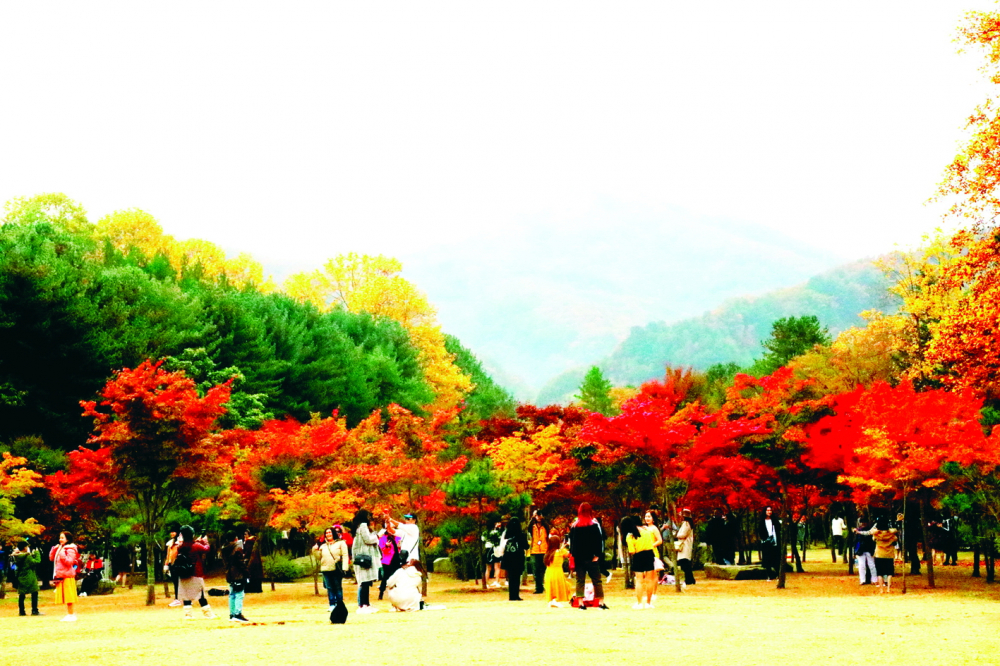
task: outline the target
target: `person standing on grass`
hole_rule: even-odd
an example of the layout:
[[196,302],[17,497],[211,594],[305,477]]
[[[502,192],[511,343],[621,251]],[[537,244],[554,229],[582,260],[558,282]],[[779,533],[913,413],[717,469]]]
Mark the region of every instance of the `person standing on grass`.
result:
[[481,538],[484,543],[484,575],[485,583],[487,588],[500,587],[500,564],[502,556],[502,523],[496,520],[492,529],[487,529],[483,534]]
[[244,551],[247,557],[249,578],[245,593],[251,594],[263,592],[262,584],[264,577],[261,550],[258,538],[254,536],[250,530],[246,529],[244,533],[243,544]]
[[375,613],[378,609],[371,606],[369,598],[371,584],[379,578],[378,574],[381,554],[378,547],[379,537],[370,529],[371,515],[366,509],[360,509],[355,515],[353,524],[354,538],[352,550],[355,577],[358,585],[357,595],[358,613]]
[[514,517],[509,520],[504,533],[505,544],[502,559],[502,567],[507,573],[508,583],[509,601],[521,601],[520,592],[521,577],[525,568],[525,554],[529,547],[528,538],[522,528],[520,519]]
[[59,536],[59,543],[50,550],[49,558],[54,564],[53,577],[56,581],[55,594],[55,604],[67,604],[67,614],[61,621],[77,621],[74,611],[74,605],[77,599],[76,581],[75,579],[80,563],[79,551],[70,532],[62,531]]
[[876,577],[875,556],[876,542],[872,535],[871,526],[867,520],[862,519],[859,524],[859,528],[854,530],[858,537],[856,544],[856,551],[858,566],[859,581],[861,586],[873,583]]
[[27,540],[22,539],[12,553],[13,561],[16,566],[15,579],[17,584],[19,616],[26,616],[25,599],[29,594],[31,598],[31,616],[37,616],[43,615],[38,608],[38,600],[39,588],[36,569],[41,562],[41,551],[37,549],[32,549]]
[[228,541],[221,551],[222,560],[226,568],[226,579],[229,584],[229,619],[234,622],[249,623],[242,613],[243,607],[244,593],[248,578],[247,560],[239,533],[234,531],[229,534]]
[[547,538],[547,550],[543,559],[546,569],[544,580],[544,586],[546,597],[550,607],[562,607],[570,601],[570,586],[563,572],[563,564],[570,551],[564,547],[559,536],[552,534]]
[[604,602],[603,583],[600,570],[602,565],[603,549],[603,532],[593,519],[592,508],[589,503],[584,502],[579,505],[577,518],[570,530],[570,550],[576,575],[576,597],[580,599],[579,608],[583,610],[587,608],[583,601],[586,579],[588,575],[593,583],[595,599],[601,609],[609,609]]
[[320,571],[324,580],[324,586],[327,590],[329,607],[328,611],[333,611],[339,601],[343,601],[343,591],[342,587],[344,575],[349,566],[349,551],[346,543],[343,539],[339,526],[327,527],[324,533],[324,539],[322,543],[313,547],[315,556],[320,559]]
[[174,592],[174,599],[167,605],[170,607],[177,607],[183,604],[178,598],[178,593],[179,579],[176,573],[170,569],[176,557],[178,547],[180,542],[179,525],[173,524],[169,530],[169,538],[165,545],[166,551],[163,568],[164,577],[169,579],[173,584]]
[[831,522],[832,546],[834,563],[841,552],[846,552],[844,535],[844,531],[847,527],[846,521],[839,515],[833,518]]
[[779,573],[779,560],[778,545],[780,521],[774,517],[772,507],[767,506],[757,526],[757,535],[760,543],[761,553],[761,563],[766,572],[769,581],[777,577]]
[[649,531],[641,529],[636,518],[632,516],[624,516],[620,523],[620,530],[625,539],[625,543],[628,551],[631,556],[631,569],[635,576],[636,602],[632,609],[641,609],[652,608],[652,595],[655,591],[656,579],[656,573],[654,569],[654,561],[655,555],[653,549],[654,539]]
[[183,604],[184,610],[183,619],[188,620],[193,619],[192,608],[192,602],[198,600],[204,617],[212,620],[215,616],[204,594],[204,556],[210,549],[207,537],[203,535],[195,540],[193,527],[184,524],[179,531],[182,541],[179,545],[174,565],[178,568],[179,584],[179,597]]
[[874,559],[878,585],[881,593],[889,593],[891,585],[891,579],[894,573],[895,544],[897,540],[897,530],[889,528],[886,522],[880,520],[876,525],[876,527],[871,533],[875,543]]
[[693,574],[693,568],[692,564],[694,544],[695,527],[690,509],[686,508],[682,510],[682,517],[680,526],[675,536],[675,540],[680,543],[680,547],[677,553],[677,563],[685,575],[684,586],[695,585],[696,581]]
[[530,545],[530,550],[535,588],[534,594],[544,594],[544,580],[546,569],[544,561],[548,546],[548,526],[543,517],[539,516],[538,511],[534,510],[529,521]]
[[386,521],[385,526],[379,536],[379,543],[381,568],[378,600],[383,600],[388,580],[403,564],[400,545],[400,537],[396,534],[391,522]]

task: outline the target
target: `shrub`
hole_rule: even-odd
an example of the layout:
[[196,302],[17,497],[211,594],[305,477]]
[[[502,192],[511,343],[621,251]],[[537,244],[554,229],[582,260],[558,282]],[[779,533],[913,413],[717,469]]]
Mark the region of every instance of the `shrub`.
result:
[[91,595],[103,595],[112,594],[116,587],[115,581],[111,580],[102,579],[98,583]]
[[286,555],[278,553],[273,555],[265,556],[262,560],[264,575],[267,580],[278,582],[290,582],[304,575],[301,567],[289,557]]

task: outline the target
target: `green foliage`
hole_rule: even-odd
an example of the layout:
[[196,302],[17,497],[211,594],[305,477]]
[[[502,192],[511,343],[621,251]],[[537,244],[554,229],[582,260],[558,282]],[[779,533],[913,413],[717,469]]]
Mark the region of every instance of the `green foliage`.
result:
[[303,572],[302,567],[287,555],[280,553],[276,553],[262,557],[262,562],[265,579],[276,582],[291,582],[306,575],[309,572]]
[[235,366],[219,369],[203,347],[186,349],[177,357],[168,357],[164,359],[163,368],[170,372],[181,371],[196,382],[199,395],[204,396],[207,391],[214,386],[232,380],[230,400],[226,403],[226,412],[218,421],[221,428],[258,429],[264,421],[274,418],[274,414],[266,410],[268,396],[262,393],[251,394],[241,390],[247,381],[242,372]]
[[516,402],[512,394],[499,385],[487,374],[478,358],[469,350],[462,345],[458,339],[452,336],[445,336],[445,347],[448,352],[455,355],[455,362],[459,369],[471,377],[474,385],[473,391],[466,397],[464,415],[468,421],[484,420],[493,417],[503,417],[512,418],[515,414]]
[[610,393],[613,384],[604,377],[598,366],[592,366],[580,386],[578,394],[574,396],[580,403],[582,408],[608,416],[613,416],[617,411],[614,406]]
[[770,337],[761,343],[766,353],[762,358],[755,362],[750,373],[756,376],[769,375],[792,359],[810,350],[816,345],[830,345],[832,339],[827,328],[822,326],[816,316],[808,316],[780,318],[773,323]]

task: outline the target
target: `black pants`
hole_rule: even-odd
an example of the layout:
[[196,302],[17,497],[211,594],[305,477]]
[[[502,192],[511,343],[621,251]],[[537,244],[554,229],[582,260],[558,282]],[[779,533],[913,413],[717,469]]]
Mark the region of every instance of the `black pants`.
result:
[[692,564],[691,559],[679,559],[678,564],[684,573],[686,585],[694,585],[696,582],[693,573]]
[[906,557],[909,561],[911,575],[920,575],[921,571],[920,566],[920,556],[918,550],[918,537],[914,537],[905,540],[905,547]]
[[170,577],[173,584],[174,592],[174,599],[176,600],[178,597],[179,575],[176,573],[171,566],[170,573]]
[[383,563],[380,576],[379,594],[378,597],[379,600],[383,599],[384,592],[385,592],[388,579],[401,567],[397,562],[392,562],[388,564]]
[[779,560],[778,549],[777,544],[765,543],[761,543],[761,550],[762,564],[769,578],[776,578],[778,574]]
[[[31,609],[33,614],[38,614],[38,592],[37,590],[30,593],[31,600]],[[28,593],[23,592],[19,592],[18,605],[20,614],[25,614],[25,598]]]
[[514,570],[511,568],[506,570],[508,581],[509,600],[520,600],[520,587],[521,577],[523,573],[523,568]]
[[540,594],[544,592],[544,579],[545,573],[544,554],[532,554],[533,572],[535,587],[535,593]]

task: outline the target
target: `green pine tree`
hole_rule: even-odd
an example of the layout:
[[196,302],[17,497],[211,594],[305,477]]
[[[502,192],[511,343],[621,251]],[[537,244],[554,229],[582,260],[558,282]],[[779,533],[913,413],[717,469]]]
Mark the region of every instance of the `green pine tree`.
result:
[[593,366],[588,372],[580,386],[579,393],[574,396],[580,403],[582,407],[590,411],[597,412],[607,416],[612,416],[617,413],[610,394],[611,382],[604,377],[599,367]]

